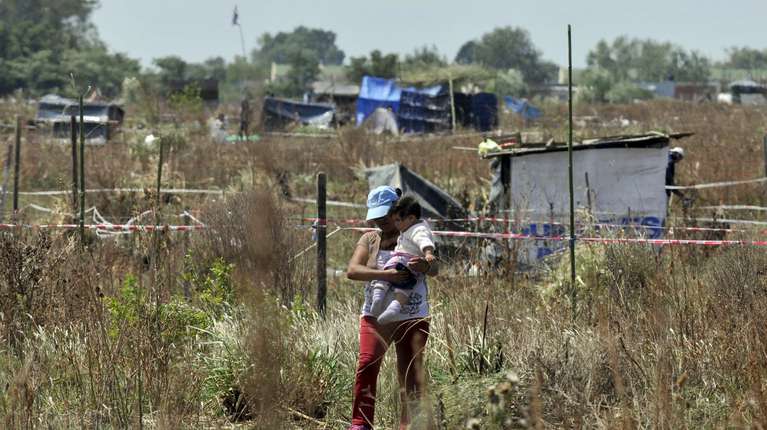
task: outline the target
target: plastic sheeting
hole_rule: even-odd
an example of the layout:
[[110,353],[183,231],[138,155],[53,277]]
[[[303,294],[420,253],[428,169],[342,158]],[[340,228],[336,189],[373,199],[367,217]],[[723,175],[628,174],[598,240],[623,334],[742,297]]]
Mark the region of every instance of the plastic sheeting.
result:
[[267,130],[280,129],[289,124],[296,123],[315,126],[321,128],[326,128],[331,124],[335,111],[335,107],[329,104],[307,103],[270,97],[265,97],[263,107],[264,125]]
[[429,133],[447,130],[451,129],[450,95],[441,85],[421,90],[402,90],[399,109],[397,116],[400,127],[406,133]]
[[523,99],[517,99],[510,96],[505,96],[504,101],[507,107],[527,120],[534,120],[540,118],[542,114],[540,110],[530,104],[527,100]]
[[399,125],[406,132],[429,132],[436,127],[432,124],[449,124],[449,96],[440,85],[424,88],[407,87],[403,88],[397,85],[394,80],[368,76],[364,76],[357,101],[356,123],[359,127],[377,108],[389,109],[397,115]]
[[390,110],[379,107],[370,115],[366,118],[363,124],[364,127],[375,134],[380,134],[387,132],[395,136],[399,134],[399,129],[396,116]]
[[392,80],[381,78],[368,76],[364,76],[362,82],[359,95],[357,100],[356,123],[358,126],[362,124],[366,118],[378,108],[389,108],[396,113],[399,109],[399,105],[402,89]]
[[489,93],[466,94],[462,93],[454,93],[454,99],[456,114],[456,122],[467,128],[471,127],[479,131],[491,131],[498,125],[498,101],[495,94]]

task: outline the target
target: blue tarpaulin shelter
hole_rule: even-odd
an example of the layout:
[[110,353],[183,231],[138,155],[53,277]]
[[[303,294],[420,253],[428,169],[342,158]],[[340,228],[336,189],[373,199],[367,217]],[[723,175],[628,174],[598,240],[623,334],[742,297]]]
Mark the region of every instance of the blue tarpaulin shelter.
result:
[[[375,77],[364,76],[357,101],[356,122],[359,127],[377,108],[389,109],[396,114],[399,128],[406,133],[428,133],[450,129],[451,121],[450,94],[445,84],[420,89],[413,87],[401,88],[392,80]],[[466,94],[454,93],[456,109],[456,123],[482,131],[492,130],[497,125],[497,97],[490,93]]]
[[420,89],[413,87],[402,88],[393,80],[368,76],[364,76],[357,101],[356,120],[357,125],[361,125],[364,120],[378,108],[389,108],[398,116],[398,120],[405,121],[405,128],[407,132],[413,132],[432,131],[424,125],[440,115],[431,111],[442,110],[449,113],[449,98],[448,94],[441,85]]
[[508,108],[524,117],[527,120],[532,120],[540,118],[542,114],[540,110],[530,104],[527,100],[523,99],[517,99],[510,96],[504,96],[504,100]]
[[402,89],[399,109],[397,115],[399,126],[405,133],[431,133],[450,129],[451,125],[450,98],[449,92],[442,86],[436,86],[417,90]]
[[398,112],[402,89],[392,80],[381,78],[368,76],[364,76],[362,82],[357,102],[356,121],[357,126],[361,125],[363,121],[379,107],[386,108],[391,108],[394,113]]
[[495,128],[498,123],[498,118],[497,114],[498,108],[498,101],[495,94],[482,92],[475,94],[454,93],[454,97],[456,116],[456,122],[465,127],[471,127],[479,131],[489,131]]

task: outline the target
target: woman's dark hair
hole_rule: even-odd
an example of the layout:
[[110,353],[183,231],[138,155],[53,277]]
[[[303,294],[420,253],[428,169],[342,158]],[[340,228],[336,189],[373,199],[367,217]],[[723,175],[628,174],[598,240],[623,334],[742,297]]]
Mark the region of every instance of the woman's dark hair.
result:
[[410,195],[406,195],[398,200],[395,204],[392,209],[392,213],[400,216],[401,217],[405,217],[410,215],[414,215],[415,217],[420,219],[422,215],[422,210],[421,206],[418,202],[414,197]]

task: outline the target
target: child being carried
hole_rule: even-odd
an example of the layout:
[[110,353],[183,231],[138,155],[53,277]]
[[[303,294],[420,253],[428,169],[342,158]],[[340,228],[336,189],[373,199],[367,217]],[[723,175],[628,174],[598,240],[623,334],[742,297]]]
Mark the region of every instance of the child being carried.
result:
[[[421,257],[428,263],[429,269],[435,259],[434,252],[435,248],[432,231],[426,222],[421,219],[421,205],[411,196],[406,196],[399,199],[392,209],[392,220],[395,226],[400,232],[397,245],[390,259],[386,263],[383,269],[390,269],[395,268],[400,271],[409,271],[411,276],[407,281],[399,284],[393,284],[379,280],[373,282],[372,302],[370,311],[378,320],[379,324],[385,324],[395,321],[404,306],[408,304],[411,291],[418,281],[424,274],[414,272],[408,268],[408,262],[414,257]],[[391,287],[394,292],[394,299],[388,305],[384,303],[386,295]]]

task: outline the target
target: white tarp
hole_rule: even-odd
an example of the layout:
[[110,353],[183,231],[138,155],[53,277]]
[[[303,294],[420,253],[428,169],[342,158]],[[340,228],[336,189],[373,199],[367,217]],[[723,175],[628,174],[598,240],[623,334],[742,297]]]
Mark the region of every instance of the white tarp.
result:
[[[642,230],[647,237],[656,238],[661,236],[666,213],[665,172],[668,156],[668,146],[640,148],[592,148],[573,151],[575,211],[588,208],[587,190],[590,190],[591,213],[600,223],[645,226]],[[566,151],[553,151],[518,155],[511,158],[511,206],[515,219],[520,220],[521,233],[539,236],[566,236],[569,214],[568,155]],[[519,257],[522,262],[531,262],[566,246],[567,241],[538,240],[525,241]],[[588,188],[586,182],[586,173],[588,173]]]

